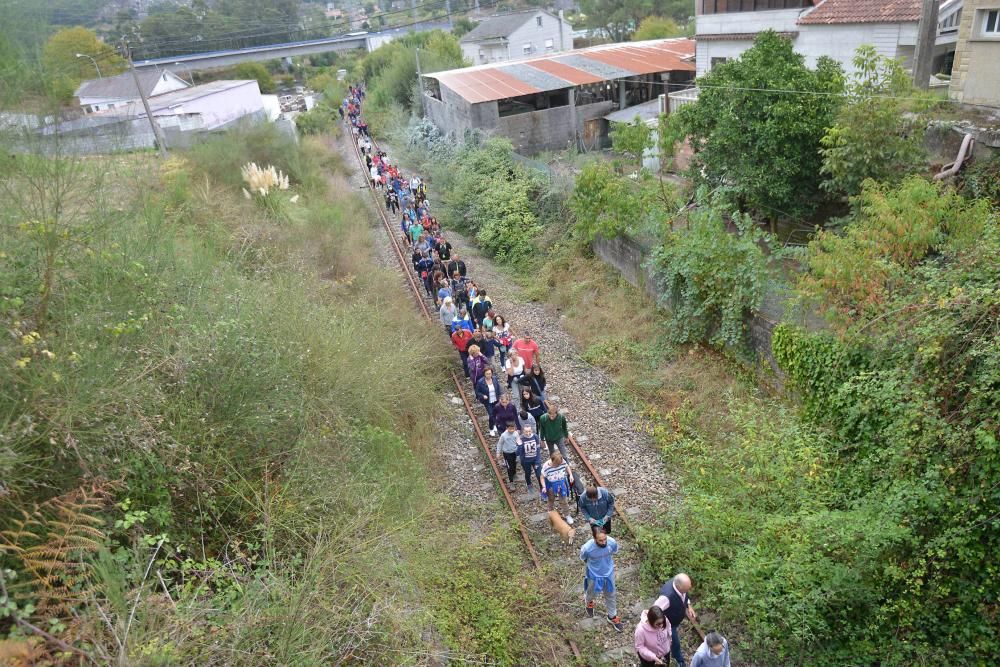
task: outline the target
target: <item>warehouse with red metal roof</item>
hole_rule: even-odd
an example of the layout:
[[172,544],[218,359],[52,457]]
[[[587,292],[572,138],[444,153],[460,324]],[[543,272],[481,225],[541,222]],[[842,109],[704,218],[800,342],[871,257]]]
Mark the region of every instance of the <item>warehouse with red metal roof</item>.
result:
[[689,86],[695,71],[693,40],[680,38],[603,45],[519,60],[487,64],[425,75],[422,80],[424,109],[428,118],[446,134],[461,135],[470,130],[508,137],[519,152],[528,153],[563,149],[573,145],[592,148],[606,141],[608,124],[605,118],[608,114],[655,100],[660,95]]

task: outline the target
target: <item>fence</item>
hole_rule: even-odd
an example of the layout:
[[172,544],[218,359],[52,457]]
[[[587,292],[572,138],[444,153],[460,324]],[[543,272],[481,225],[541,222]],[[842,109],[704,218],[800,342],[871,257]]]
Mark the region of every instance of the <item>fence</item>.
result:
[[668,104],[670,113],[674,113],[683,106],[698,101],[699,91],[696,87],[682,90],[673,92],[668,94]]

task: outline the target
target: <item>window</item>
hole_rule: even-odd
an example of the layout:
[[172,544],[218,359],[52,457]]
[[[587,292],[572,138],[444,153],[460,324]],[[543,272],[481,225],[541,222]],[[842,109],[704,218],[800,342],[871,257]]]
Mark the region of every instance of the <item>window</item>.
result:
[[536,23],[537,27],[542,27],[542,16],[540,15],[538,16],[536,16]]
[[1000,9],[983,10],[982,32],[983,36],[996,37],[1000,37]]
[[714,69],[717,65],[724,64],[729,59],[725,57],[712,57],[710,63],[710,69]]
[[554,50],[554,44],[553,39],[546,39],[545,42],[545,48],[546,52],[550,52]]
[[530,54],[532,51],[532,47],[531,43],[527,43],[522,46],[522,52],[525,56],[526,55]]

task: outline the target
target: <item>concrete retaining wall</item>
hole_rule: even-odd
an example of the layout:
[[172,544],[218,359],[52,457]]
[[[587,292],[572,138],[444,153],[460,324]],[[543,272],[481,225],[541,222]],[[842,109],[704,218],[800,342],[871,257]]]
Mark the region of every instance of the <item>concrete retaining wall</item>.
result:
[[[592,244],[595,254],[606,263],[615,268],[631,284],[641,289],[658,302],[669,308],[669,304],[663,304],[662,295],[657,289],[654,277],[648,261],[652,249],[650,245],[626,236],[621,236],[611,239],[598,237]],[[744,323],[747,335],[747,344],[758,359],[767,363],[780,376],[780,371],[772,355],[771,341],[774,328],[783,319],[790,294],[777,288],[766,294],[760,312],[753,313]]]

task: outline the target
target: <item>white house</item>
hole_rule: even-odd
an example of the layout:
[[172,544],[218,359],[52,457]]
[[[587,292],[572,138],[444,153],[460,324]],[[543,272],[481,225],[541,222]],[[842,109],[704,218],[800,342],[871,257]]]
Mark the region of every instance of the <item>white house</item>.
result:
[[[86,113],[93,113],[124,106],[141,101],[140,93],[130,72],[126,72],[116,76],[83,81],[74,93]],[[136,72],[141,88],[148,98],[189,87],[187,82],[168,71],[140,71]]]
[[[257,80],[220,80],[163,94],[149,99],[150,109],[162,128],[175,127],[182,131],[211,131],[223,128],[248,116],[267,119],[267,111]],[[101,114],[145,119],[145,112],[140,101],[125,106],[117,107]]]
[[[922,4],[921,0],[696,0],[697,73],[700,77],[716,64],[738,56],[752,45],[752,41],[759,32],[771,29],[793,40],[795,50],[804,55],[809,66],[814,66],[819,57],[827,56],[839,61],[848,73],[853,70],[852,60],[858,47],[864,44],[873,45],[879,54],[902,59],[907,68],[911,66]],[[943,54],[954,39],[945,32],[948,28],[939,26],[939,57],[935,63],[944,63]],[[941,20],[948,21],[961,9],[961,0],[948,0]]]
[[476,65],[513,60],[562,51],[572,50],[572,27],[562,18],[541,9],[504,14],[487,18],[459,40],[465,59]]

